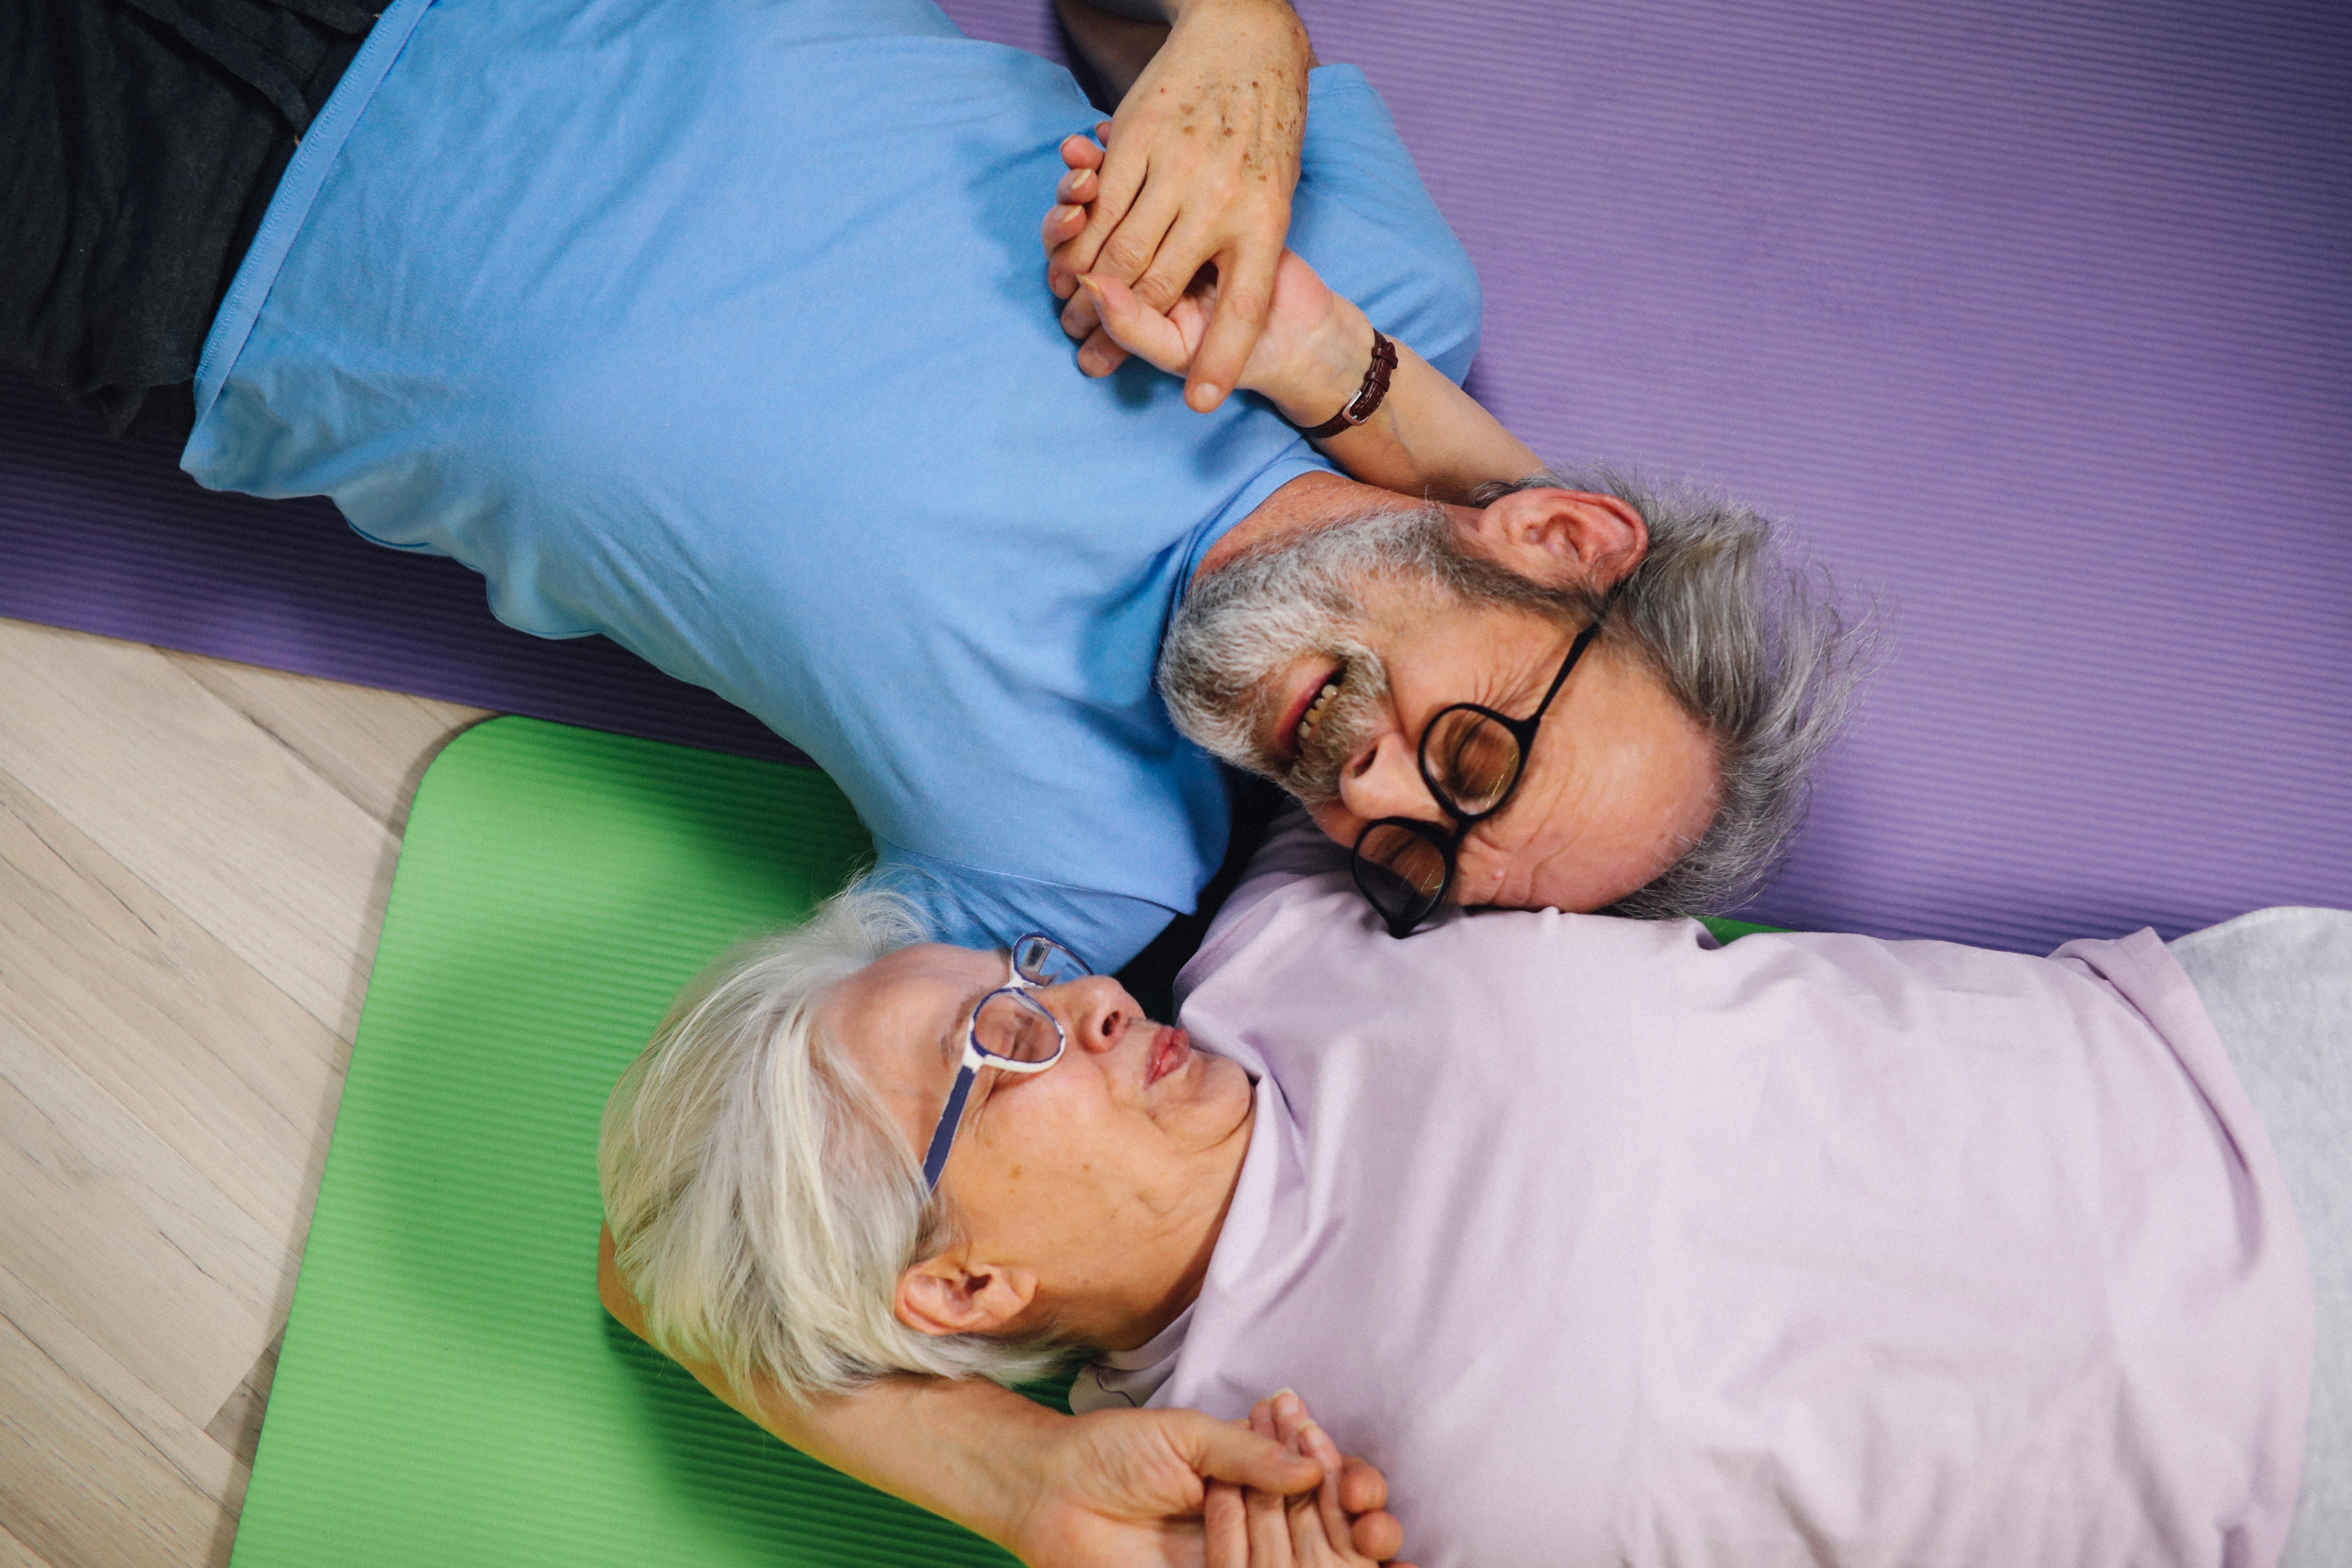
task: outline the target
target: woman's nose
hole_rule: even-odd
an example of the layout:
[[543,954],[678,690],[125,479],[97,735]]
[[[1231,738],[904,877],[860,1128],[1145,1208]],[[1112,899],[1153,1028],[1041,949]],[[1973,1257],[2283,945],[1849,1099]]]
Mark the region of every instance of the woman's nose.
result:
[[1097,1054],[1111,1049],[1127,1028],[1143,1018],[1140,1007],[1114,977],[1091,976],[1047,988],[1044,1000],[1060,1016],[1074,1046]]
[[1392,729],[1381,737],[1369,753],[1359,756],[1343,771],[1337,785],[1340,802],[1352,816],[1365,822],[1395,816],[1441,823],[1445,817],[1419,773],[1416,741]]

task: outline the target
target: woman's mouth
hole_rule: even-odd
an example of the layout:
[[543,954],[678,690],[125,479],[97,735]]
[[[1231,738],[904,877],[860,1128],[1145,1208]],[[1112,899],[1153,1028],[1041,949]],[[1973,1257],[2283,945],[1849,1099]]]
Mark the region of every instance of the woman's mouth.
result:
[[1338,666],[1300,693],[1283,731],[1288,760],[1297,761],[1312,739],[1317,727],[1346,679],[1345,666]]
[[1163,1027],[1160,1036],[1154,1043],[1149,1060],[1145,1087],[1150,1087],[1184,1066],[1192,1058],[1192,1049],[1186,1031],[1176,1027]]

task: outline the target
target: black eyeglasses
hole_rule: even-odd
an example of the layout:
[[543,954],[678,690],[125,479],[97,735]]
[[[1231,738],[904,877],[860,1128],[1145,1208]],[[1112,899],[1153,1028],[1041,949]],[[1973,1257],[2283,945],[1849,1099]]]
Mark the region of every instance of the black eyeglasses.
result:
[[1420,776],[1439,807],[1454,819],[1451,830],[1415,818],[1391,817],[1371,822],[1361,831],[1352,849],[1351,869],[1356,885],[1395,938],[1407,937],[1442,907],[1455,878],[1459,847],[1476,826],[1503,809],[1520,782],[1538,723],[1601,627],[1605,615],[1578,634],[1540,702],[1527,719],[1513,719],[1475,703],[1456,703],[1441,710],[1423,729],[1416,752]]

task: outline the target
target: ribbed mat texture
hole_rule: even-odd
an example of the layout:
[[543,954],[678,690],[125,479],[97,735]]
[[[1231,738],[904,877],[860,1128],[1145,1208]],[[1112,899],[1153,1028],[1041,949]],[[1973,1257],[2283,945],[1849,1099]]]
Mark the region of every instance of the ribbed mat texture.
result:
[[[1542,453],[1697,475],[1786,516],[1857,595],[1883,602],[1899,636],[1862,726],[1825,772],[1811,829],[1782,880],[1751,912],[1776,922],[2034,950],[2153,922],[2167,936],[2269,903],[2352,903],[2352,7],[2313,1],[1793,0],[1766,6],[1728,0],[1299,0],[1322,56],[1366,68],[1486,283],[1486,335],[1472,385]],[[193,491],[161,453],[110,447],[87,421],[48,417],[15,384],[0,390],[0,612],[639,733],[781,755],[748,721],[599,643],[544,646],[495,626],[469,574],[362,545],[321,506],[267,507]],[[1046,0],[948,0],[968,31],[1051,53],[1061,47]]]
[[609,1320],[594,1289],[600,1207],[593,1154],[608,1087],[646,1040],[675,989],[739,937],[798,918],[868,847],[847,805],[820,773],[509,717],[456,739],[424,777],[410,819],[233,1558],[234,1568],[486,1568],[1002,1563],[1010,1560],[969,1534],[837,1475],[761,1433]]

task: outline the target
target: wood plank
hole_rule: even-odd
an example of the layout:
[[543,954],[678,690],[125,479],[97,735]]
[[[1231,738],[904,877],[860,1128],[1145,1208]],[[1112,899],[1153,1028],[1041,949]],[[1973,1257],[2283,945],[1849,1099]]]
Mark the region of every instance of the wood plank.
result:
[[4,1528],[0,1528],[0,1568],[51,1568],[47,1560],[40,1557]]
[[[206,1436],[227,1454],[248,1477],[264,1420],[268,1394],[282,1348],[285,1330],[282,1323],[278,1333],[261,1352],[236,1388],[231,1392],[205,1430]],[[236,1500],[242,1501],[243,1481],[236,1483]]]
[[52,1568],[183,1568],[226,1563],[234,1526],[231,1517],[104,1400],[44,1353],[12,1321],[0,1323],[0,1526]]
[[291,1293],[290,1251],[151,1133],[95,1084],[14,1026],[0,1025],[0,1310],[64,1368],[106,1393],[121,1392],[98,1352],[158,1395],[200,1436],[277,1331]]
[[395,835],[402,830],[417,780],[442,746],[457,732],[492,715],[486,710],[389,691],[352,687],[314,677],[164,649],[164,658],[194,680],[254,722]]
[[102,1088],[156,1137],[293,1252],[304,1237],[349,1050],[347,1043],[38,799],[15,776],[0,769],[0,1016]]
[[0,758],[34,794],[346,1040],[354,1029],[397,843],[396,836],[285,746],[152,648],[0,620]]
[[0,1315],[81,1391],[79,1397],[102,1404],[150,1452],[208,1498],[228,1506],[241,1500],[249,1472],[250,1451],[242,1458],[209,1431],[201,1428],[21,1279],[13,1268],[0,1268]]

